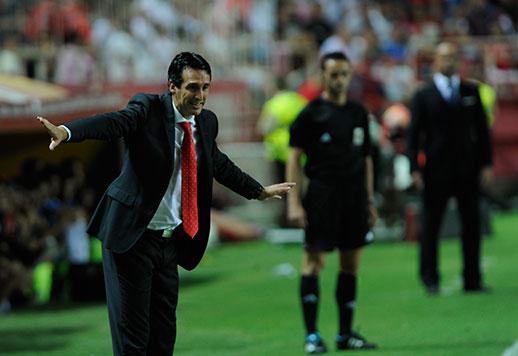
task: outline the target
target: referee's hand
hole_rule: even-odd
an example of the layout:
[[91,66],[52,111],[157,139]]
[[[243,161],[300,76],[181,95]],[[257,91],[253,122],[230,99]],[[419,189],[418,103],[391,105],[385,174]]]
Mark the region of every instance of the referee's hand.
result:
[[305,228],[307,224],[307,220],[306,213],[304,209],[301,204],[289,204],[288,206],[287,219],[289,224],[295,227],[304,228]]

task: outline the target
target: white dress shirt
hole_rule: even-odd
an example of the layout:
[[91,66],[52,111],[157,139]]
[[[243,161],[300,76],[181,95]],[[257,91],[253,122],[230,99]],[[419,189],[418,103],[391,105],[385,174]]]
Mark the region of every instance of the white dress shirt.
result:
[[[449,78],[442,73],[436,72],[433,76],[433,80],[435,85],[439,91],[441,95],[446,101],[450,101],[453,93],[452,89],[458,92],[460,83],[460,79],[459,75],[455,74]],[[450,79],[451,81],[451,87],[450,84]]]
[[181,148],[184,135],[184,130],[178,123],[187,121],[191,123],[192,130],[195,147],[198,138],[194,116],[189,117],[188,119],[184,118],[178,110],[173,101],[173,106],[175,114],[175,155],[173,171],[169,184],[156,212],[148,225],[148,229],[155,230],[173,230],[182,223],[181,216],[181,188],[182,184],[181,179]]
[[[181,150],[184,134],[184,129],[178,124],[186,121],[190,122],[195,146],[198,140],[198,135],[194,115],[185,119],[175,106],[174,101],[172,103],[175,115],[175,131],[174,135],[175,139],[175,158],[173,164],[173,170],[168,187],[163,197],[155,214],[147,227],[152,230],[173,230],[182,223],[181,214]],[[67,126],[59,125],[67,131],[68,135],[67,142],[71,139],[72,134]],[[198,156],[197,147],[196,154]]]

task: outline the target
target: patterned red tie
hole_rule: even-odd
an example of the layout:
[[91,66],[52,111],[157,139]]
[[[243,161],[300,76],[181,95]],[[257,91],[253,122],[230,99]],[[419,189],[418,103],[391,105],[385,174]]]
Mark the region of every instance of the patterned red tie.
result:
[[181,127],[184,129],[184,136],[181,149],[181,168],[182,172],[181,176],[182,180],[181,193],[181,211],[184,231],[193,239],[198,231],[198,215],[197,192],[197,171],[196,154],[190,122],[180,122]]

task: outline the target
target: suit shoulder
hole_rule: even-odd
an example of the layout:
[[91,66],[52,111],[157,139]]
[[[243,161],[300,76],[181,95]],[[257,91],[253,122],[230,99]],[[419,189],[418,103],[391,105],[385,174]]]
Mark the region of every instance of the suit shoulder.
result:
[[308,103],[305,107],[306,110],[312,110],[312,109],[320,107],[323,103],[323,101],[321,97],[318,97],[314,99],[308,102]]
[[203,120],[206,124],[213,125],[217,125],[218,123],[218,119],[216,114],[212,111],[207,109],[203,109],[200,114],[199,116],[201,120]]
[[208,109],[202,109],[200,116],[205,117],[209,117],[213,119],[217,119],[217,118],[216,114],[212,111]]
[[312,100],[308,102],[308,103],[301,111],[298,116],[310,116],[314,114],[320,110],[325,103],[323,101],[320,97],[317,98]]
[[148,105],[154,104],[159,102],[161,100],[160,99],[159,95],[155,94],[143,93],[137,93],[130,98],[130,102],[135,102],[142,103]]
[[467,92],[478,93],[479,87],[479,83],[477,83],[470,81],[462,80],[461,82],[461,86],[463,86],[465,88]]

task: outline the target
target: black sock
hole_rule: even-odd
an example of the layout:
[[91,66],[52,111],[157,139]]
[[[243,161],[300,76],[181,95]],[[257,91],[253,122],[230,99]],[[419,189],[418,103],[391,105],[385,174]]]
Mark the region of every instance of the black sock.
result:
[[305,325],[308,335],[317,331],[316,324],[319,296],[318,276],[308,275],[304,275],[301,277],[300,290],[300,295],[302,306]]
[[339,335],[345,335],[351,333],[354,310],[355,308],[357,279],[355,275],[343,273],[338,274],[335,296],[339,312]]

